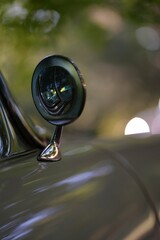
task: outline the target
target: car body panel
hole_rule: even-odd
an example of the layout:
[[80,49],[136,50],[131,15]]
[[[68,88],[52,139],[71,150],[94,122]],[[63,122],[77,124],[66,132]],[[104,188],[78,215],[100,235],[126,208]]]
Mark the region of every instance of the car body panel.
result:
[[159,230],[155,214],[148,200],[141,190],[141,188],[130,174],[108,151],[103,149],[103,144],[87,139],[83,139],[71,144],[67,141],[64,148],[61,161],[54,163],[39,163],[36,159],[38,152],[29,152],[19,158],[14,158],[7,161],[1,161],[1,168],[0,172],[1,184],[1,212],[0,225],[1,239],[102,239],[157,239],[159,235]]
[[137,139],[137,143],[125,149],[120,150],[120,152],[131,164],[134,168],[135,170],[142,180],[148,191],[153,200],[154,203],[160,219],[160,146],[159,137],[157,136],[148,138],[151,140],[143,140]]

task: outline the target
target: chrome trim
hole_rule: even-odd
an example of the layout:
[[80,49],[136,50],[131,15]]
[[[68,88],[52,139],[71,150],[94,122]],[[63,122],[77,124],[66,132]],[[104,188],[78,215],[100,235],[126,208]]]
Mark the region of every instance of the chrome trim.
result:
[[53,136],[49,144],[40,154],[37,159],[40,161],[59,161],[61,159],[60,148],[60,140],[62,133],[63,127],[61,126],[56,126],[55,129]]

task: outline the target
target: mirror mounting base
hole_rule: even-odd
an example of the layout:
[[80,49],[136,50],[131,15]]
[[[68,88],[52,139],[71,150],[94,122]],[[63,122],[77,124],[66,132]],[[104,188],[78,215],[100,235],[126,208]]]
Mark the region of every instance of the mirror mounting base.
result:
[[49,144],[47,146],[40,154],[37,158],[38,161],[44,161],[42,162],[46,161],[49,162],[47,161],[54,162],[59,161],[61,159],[60,146],[60,141],[63,129],[63,126],[56,126],[55,129],[54,133]]

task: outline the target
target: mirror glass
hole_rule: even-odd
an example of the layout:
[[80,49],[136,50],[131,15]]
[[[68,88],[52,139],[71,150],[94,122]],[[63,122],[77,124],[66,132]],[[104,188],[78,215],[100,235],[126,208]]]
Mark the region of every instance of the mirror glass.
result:
[[63,68],[59,66],[52,66],[54,67],[49,67],[40,73],[38,77],[40,93],[41,98],[44,105],[49,110],[51,114],[57,115],[58,114],[62,114],[68,111],[72,104],[72,100],[74,96],[74,81],[71,75]]

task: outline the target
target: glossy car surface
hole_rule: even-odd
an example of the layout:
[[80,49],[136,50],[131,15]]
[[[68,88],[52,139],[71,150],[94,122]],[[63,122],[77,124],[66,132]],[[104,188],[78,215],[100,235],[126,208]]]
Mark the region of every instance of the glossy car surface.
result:
[[64,141],[63,160],[55,163],[38,163],[36,159],[37,150],[27,152],[27,154],[9,160],[1,161],[1,229],[1,239],[70,239],[159,239],[159,205],[160,201],[158,184],[160,179],[158,172],[159,166],[159,141],[154,142],[139,140],[136,148],[132,144],[127,148],[119,147],[119,143],[115,148],[116,143],[108,149],[106,141],[99,141],[88,139],[81,139],[70,147],[69,143]]
[[[27,125],[11,96],[3,94],[10,94],[3,76],[1,76],[1,83],[4,87],[1,96],[1,121],[3,124],[3,133],[1,136],[1,159],[0,163],[1,193],[0,231],[1,239],[115,239],[159,239],[160,234],[159,229],[160,205],[159,180],[160,182],[159,165],[159,138],[128,138],[113,142],[105,140],[100,140],[83,136],[85,135],[63,137],[62,146],[62,160],[54,163],[38,162],[36,158],[41,148],[47,143],[47,139],[43,139],[38,135],[28,130]],[[28,134],[35,140],[30,143],[25,143],[27,140],[21,132],[17,123],[17,118],[20,126],[20,122]],[[6,101],[6,96],[16,111],[8,111],[7,105],[3,105]],[[10,151],[6,152],[5,142],[9,142],[9,138],[15,146],[13,149],[10,144]],[[6,130],[14,133],[17,139],[9,137],[6,133]]]

